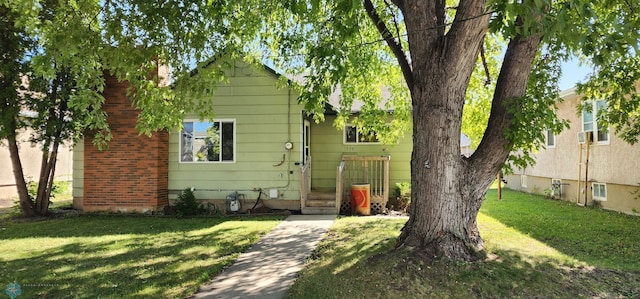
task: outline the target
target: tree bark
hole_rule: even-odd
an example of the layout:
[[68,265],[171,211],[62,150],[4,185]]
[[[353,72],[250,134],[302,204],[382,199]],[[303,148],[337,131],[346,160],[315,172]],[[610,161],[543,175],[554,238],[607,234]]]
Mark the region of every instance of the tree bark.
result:
[[10,157],[11,161],[18,194],[21,211],[24,216],[29,217],[35,216],[34,204],[31,198],[29,197],[27,185],[25,180],[22,166],[21,161],[19,155],[19,148],[17,143],[16,132],[7,137],[8,147],[9,145]]
[[[397,243],[397,248],[406,246],[418,248],[433,258],[443,258],[457,260],[475,260],[483,256],[483,243],[477,227],[476,219],[484,196],[510,151],[509,142],[503,133],[513,119],[504,105],[525,94],[530,71],[540,42],[539,36],[515,37],[509,45],[497,84],[489,127],[477,152],[468,159],[460,155],[460,134],[464,101],[469,82],[484,36],[488,29],[489,16],[485,11],[485,1],[461,0],[454,22],[447,26],[444,21],[444,1],[403,3],[406,8],[403,12],[408,32],[425,32],[421,34],[408,34],[413,66],[413,85],[411,91],[413,110],[413,151],[411,163],[412,202],[410,208],[410,217],[403,229]],[[438,28],[426,32],[423,28]]]
[[43,151],[42,159],[41,172],[38,184],[38,192],[35,204],[35,210],[36,214],[43,216],[47,215],[49,207],[51,194],[53,188],[55,169],[59,144],[59,134],[54,135],[54,141],[52,146]]

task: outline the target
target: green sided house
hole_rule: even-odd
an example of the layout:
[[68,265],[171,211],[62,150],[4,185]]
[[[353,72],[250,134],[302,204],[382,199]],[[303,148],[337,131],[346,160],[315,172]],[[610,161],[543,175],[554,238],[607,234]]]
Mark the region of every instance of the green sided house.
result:
[[298,102],[298,95],[290,89],[276,87],[281,76],[268,67],[255,67],[236,60],[227,71],[228,83],[218,86],[213,97],[215,119],[200,120],[195,114],[186,115],[182,129],[156,133],[153,137],[140,136],[135,129],[137,113],[126,97],[126,84],[119,83],[113,78],[107,78],[105,108],[113,135],[108,151],[100,151],[87,140],[78,144],[74,150],[74,207],[86,211],[152,212],[161,210],[185,188],[194,188],[196,198],[214,204],[218,210],[242,212],[263,206],[273,209],[287,209],[309,214],[334,214],[350,210],[350,185],[357,183],[370,183],[372,212],[382,212],[396,182],[410,182],[411,131],[394,146],[382,144],[371,138],[360,137],[355,127],[347,125],[344,131],[339,131],[332,125],[336,114],[328,109],[323,123],[313,122]]

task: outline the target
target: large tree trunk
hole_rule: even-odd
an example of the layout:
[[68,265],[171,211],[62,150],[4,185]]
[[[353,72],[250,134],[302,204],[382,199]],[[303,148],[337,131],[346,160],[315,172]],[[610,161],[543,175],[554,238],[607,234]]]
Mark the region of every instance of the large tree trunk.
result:
[[[512,40],[507,50],[494,97],[492,112],[486,134],[478,149],[471,158],[463,158],[460,153],[460,132],[465,95],[481,44],[488,27],[489,15],[485,14],[485,1],[462,0],[450,29],[445,31],[444,1],[403,3],[405,20],[408,32],[422,32],[426,34],[408,34],[413,70],[413,85],[410,86],[413,106],[413,151],[411,163],[412,200],[409,220],[403,229],[397,243],[398,247],[409,246],[419,248],[432,257],[460,260],[474,260],[482,256],[483,244],[477,227],[476,218],[483,199],[496,174],[509,154],[509,141],[505,138],[504,131],[511,123],[512,117],[505,108],[508,103],[525,94],[528,79],[540,40],[539,36],[517,37]],[[425,28],[437,28],[425,32]]]

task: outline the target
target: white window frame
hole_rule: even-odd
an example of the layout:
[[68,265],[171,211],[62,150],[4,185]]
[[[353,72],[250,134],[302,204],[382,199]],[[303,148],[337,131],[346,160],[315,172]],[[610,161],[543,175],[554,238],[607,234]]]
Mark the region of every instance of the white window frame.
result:
[[521,175],[520,179],[520,184],[521,188],[528,188],[527,183],[527,175],[523,175],[525,174]]
[[[545,140],[546,148],[555,148],[556,146],[556,140],[557,142],[556,136],[551,129],[546,129],[545,132]],[[550,145],[550,140],[553,140],[553,143],[551,144]]]
[[[592,192],[592,196],[593,200],[603,201],[607,201],[607,192],[606,183],[604,183],[592,182],[591,186]],[[596,190],[600,188],[598,187],[602,187],[604,192],[604,196],[600,196],[602,195],[599,191],[598,193],[600,194],[596,195]]]
[[[381,144],[383,143],[378,140],[379,141],[360,141],[360,133],[356,126],[353,125],[349,123],[345,125],[343,132],[343,144],[354,145],[368,145]],[[347,139],[347,133],[349,129],[350,128],[355,128],[356,134],[356,140],[355,142],[349,141]]]
[[[607,105],[606,101],[600,100],[595,101],[589,101],[585,102],[584,106],[591,106],[591,112],[588,113],[592,115],[592,120],[585,122],[585,114],[587,114],[587,110],[583,108],[581,115],[581,119],[582,131],[589,131],[593,132],[593,138],[592,142],[605,145],[610,143],[611,135],[608,127],[601,131],[598,121],[598,112],[603,108],[598,108],[598,104],[602,105],[602,107],[606,109]],[[599,137],[599,133],[606,134],[606,140],[604,139],[601,140]],[[586,124],[590,126],[590,128],[586,128]]]
[[222,124],[223,123],[232,123],[233,127],[233,160],[226,160],[214,161],[183,161],[183,142],[182,129],[178,132],[179,140],[178,159],[179,163],[192,164],[223,164],[236,163],[237,155],[237,126],[236,119],[230,118],[217,118],[215,119],[208,119],[204,120],[194,119],[184,119],[182,124],[190,122],[194,123],[198,122],[202,123],[205,122],[214,123],[218,122]]

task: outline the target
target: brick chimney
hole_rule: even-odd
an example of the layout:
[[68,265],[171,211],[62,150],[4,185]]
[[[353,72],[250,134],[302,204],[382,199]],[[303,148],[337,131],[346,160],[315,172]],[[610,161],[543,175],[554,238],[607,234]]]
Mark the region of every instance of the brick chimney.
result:
[[118,82],[117,78],[105,72],[105,78],[106,82],[104,92],[105,102],[103,106],[113,137],[109,144],[109,148],[102,151],[92,144],[90,138],[86,138],[84,142],[84,193],[82,206],[84,211],[145,212],[162,210],[168,203],[168,151],[169,136],[167,131],[155,132],[152,137],[139,134],[135,127],[139,112],[133,106],[127,94],[128,82]]

